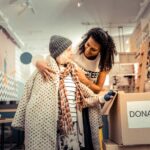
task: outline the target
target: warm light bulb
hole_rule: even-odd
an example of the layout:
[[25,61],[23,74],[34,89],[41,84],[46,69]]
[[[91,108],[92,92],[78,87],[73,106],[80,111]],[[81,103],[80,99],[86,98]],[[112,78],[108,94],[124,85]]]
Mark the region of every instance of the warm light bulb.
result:
[[129,44],[129,40],[126,40],[126,44]]
[[78,1],[77,6],[80,7],[81,5],[80,1],[79,3]]

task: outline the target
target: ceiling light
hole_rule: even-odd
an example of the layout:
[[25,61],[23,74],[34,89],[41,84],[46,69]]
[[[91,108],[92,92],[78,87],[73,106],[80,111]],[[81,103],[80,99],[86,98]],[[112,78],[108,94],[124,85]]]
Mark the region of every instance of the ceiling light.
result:
[[84,1],[85,0],[78,0],[77,7],[81,7]]
[[81,7],[81,2],[78,2],[77,5],[79,7]]
[[129,44],[129,40],[126,40],[126,44]]

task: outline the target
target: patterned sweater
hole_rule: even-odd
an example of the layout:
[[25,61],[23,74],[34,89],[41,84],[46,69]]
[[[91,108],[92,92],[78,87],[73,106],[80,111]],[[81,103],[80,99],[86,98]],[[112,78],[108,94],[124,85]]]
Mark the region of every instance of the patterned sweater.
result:
[[[54,59],[50,57],[49,60],[49,64],[50,68],[56,72],[56,75],[54,79],[47,82],[44,81],[42,75],[37,71],[35,72],[27,82],[25,86],[24,93],[19,103],[14,119],[12,123],[12,127],[19,128],[23,129],[25,132],[25,149],[28,150],[56,150],[57,142],[56,143],[57,136],[57,132],[58,110],[58,101],[59,79],[59,70],[57,65]],[[95,150],[99,150],[100,148],[99,143],[99,139],[98,135],[99,127],[100,126],[102,125],[102,121],[100,119],[101,111],[99,105],[94,106],[96,107],[91,107],[89,110],[90,124],[93,129],[92,132],[92,138],[94,149]],[[96,95],[89,89],[84,85],[80,83],[84,96],[88,98],[89,97],[96,97]],[[88,99],[87,100],[88,106],[93,106],[94,100],[93,103],[91,98],[90,98]]]

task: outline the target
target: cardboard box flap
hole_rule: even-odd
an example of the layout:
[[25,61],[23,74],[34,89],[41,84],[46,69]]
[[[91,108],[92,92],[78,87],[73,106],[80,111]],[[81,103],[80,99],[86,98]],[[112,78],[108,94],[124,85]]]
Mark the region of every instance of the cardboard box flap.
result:
[[116,93],[112,100],[105,102],[105,103],[102,109],[102,115],[109,115],[110,111],[111,108],[115,100],[116,99],[118,94],[116,90]]

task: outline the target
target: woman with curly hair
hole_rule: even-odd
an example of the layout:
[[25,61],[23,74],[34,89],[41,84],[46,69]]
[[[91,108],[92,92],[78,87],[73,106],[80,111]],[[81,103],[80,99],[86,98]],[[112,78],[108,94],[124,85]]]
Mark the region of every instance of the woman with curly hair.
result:
[[[102,91],[104,82],[105,82],[106,76],[111,69],[113,64],[114,64],[114,56],[117,52],[116,51],[114,42],[112,38],[107,32],[102,29],[97,27],[98,28],[93,28],[88,31],[83,37],[83,39],[79,46],[79,47],[76,53],[73,57],[73,61],[79,66],[78,72],[78,76],[79,80],[89,88],[95,93],[100,93],[98,92]],[[99,108],[95,109],[89,108],[83,110],[83,118],[84,130],[85,144],[87,148],[87,150],[93,150],[99,149],[98,142],[99,144],[99,129],[97,128],[93,128],[93,126],[98,126],[98,120],[94,120],[95,117],[92,117],[97,114],[97,118],[101,119],[101,115],[100,114],[96,113]],[[37,67],[42,74],[47,79],[51,78],[53,74],[54,73],[52,69],[48,67],[47,62],[42,60],[38,60],[36,64]]]
[[[78,52],[77,53],[74,58],[74,61],[85,71],[85,75],[89,78],[91,78],[89,81],[80,71],[79,74],[79,78],[81,82],[82,82],[95,92],[95,93],[99,93],[102,89],[107,73],[111,70],[112,66],[114,63],[114,54],[116,54],[115,45],[111,36],[101,28],[91,28],[83,37],[83,41],[80,43]],[[91,80],[92,78],[92,82]]]

